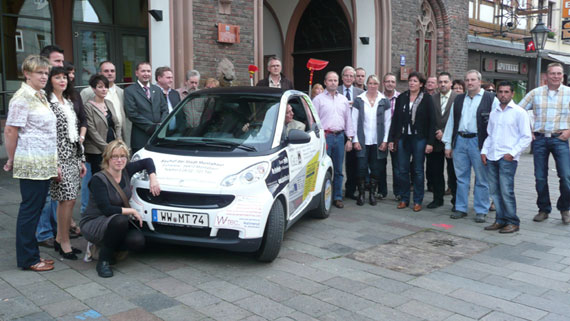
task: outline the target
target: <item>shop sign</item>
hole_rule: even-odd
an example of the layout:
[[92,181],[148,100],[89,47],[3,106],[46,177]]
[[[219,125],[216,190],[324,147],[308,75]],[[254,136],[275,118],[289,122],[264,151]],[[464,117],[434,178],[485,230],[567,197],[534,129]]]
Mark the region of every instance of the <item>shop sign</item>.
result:
[[486,58],[485,60],[484,58],[484,71],[495,71],[495,59]]
[[570,18],[570,0],[563,0],[562,11],[562,18]]
[[497,72],[510,73],[519,73],[519,64],[517,63],[506,62],[502,61],[498,61],[497,64]]
[[527,73],[528,75],[528,63],[524,62],[521,62],[520,65],[520,74],[526,75]]
[[562,21],[562,26],[561,30],[562,30],[561,40],[570,40],[570,20],[566,20]]
[[413,72],[413,68],[411,67],[400,67],[400,80],[404,81],[408,80],[409,74]]
[[232,25],[219,23],[218,26],[218,42],[223,43],[240,43],[240,27],[236,25]]

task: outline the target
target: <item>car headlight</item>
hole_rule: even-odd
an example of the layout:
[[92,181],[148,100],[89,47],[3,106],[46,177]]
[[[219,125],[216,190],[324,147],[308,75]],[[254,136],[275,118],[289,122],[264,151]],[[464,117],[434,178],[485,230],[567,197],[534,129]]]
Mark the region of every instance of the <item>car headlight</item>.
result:
[[222,180],[221,186],[229,187],[234,185],[238,179],[241,184],[249,184],[254,183],[260,180],[265,178],[268,172],[269,166],[269,162],[260,162],[249,167],[236,174],[229,176]]
[[[142,170],[144,171],[137,173],[132,176],[135,178],[144,181],[149,181],[149,176],[146,170]],[[131,157],[131,162],[134,162],[140,160],[141,158],[140,154],[136,153],[138,154],[133,155],[132,159]]]

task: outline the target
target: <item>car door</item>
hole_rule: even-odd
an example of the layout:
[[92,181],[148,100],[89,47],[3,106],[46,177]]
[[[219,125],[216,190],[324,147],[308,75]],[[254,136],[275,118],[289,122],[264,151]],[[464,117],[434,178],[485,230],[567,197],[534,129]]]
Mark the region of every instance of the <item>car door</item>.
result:
[[304,208],[309,204],[315,192],[316,180],[317,180],[321,150],[321,143],[320,134],[314,130],[315,120],[309,106],[301,94],[290,96],[287,102],[293,107],[294,113],[294,120],[305,125],[304,131],[310,136],[310,142],[302,144],[288,144],[285,149],[288,155],[289,162],[290,180],[288,187],[288,198],[289,202],[288,207],[289,220],[291,220],[303,212]]

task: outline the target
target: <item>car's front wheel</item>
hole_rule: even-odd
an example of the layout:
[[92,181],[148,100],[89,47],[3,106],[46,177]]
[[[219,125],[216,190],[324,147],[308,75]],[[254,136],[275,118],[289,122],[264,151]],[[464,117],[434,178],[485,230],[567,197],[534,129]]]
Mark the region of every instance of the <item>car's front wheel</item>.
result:
[[315,218],[324,219],[329,217],[332,204],[332,184],[331,173],[327,172],[324,179],[320,194],[319,195],[320,198],[318,207],[310,212],[310,215]]
[[260,248],[256,254],[256,258],[260,261],[265,262],[272,262],[277,256],[281,247],[283,239],[285,222],[285,218],[283,205],[280,200],[276,200],[272,207],[268,217],[263,237],[263,240]]

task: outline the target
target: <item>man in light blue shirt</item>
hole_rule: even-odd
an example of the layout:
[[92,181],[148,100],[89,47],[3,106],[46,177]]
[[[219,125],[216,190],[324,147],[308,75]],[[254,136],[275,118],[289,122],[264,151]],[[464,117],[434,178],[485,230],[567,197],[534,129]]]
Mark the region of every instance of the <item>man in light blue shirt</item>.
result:
[[458,219],[467,216],[469,192],[470,188],[471,168],[473,168],[475,175],[474,200],[474,209],[476,213],[475,221],[483,224],[490,205],[488,184],[485,169],[480,156],[480,150],[487,135],[487,125],[492,106],[500,104],[494,95],[485,91],[481,87],[481,74],[475,70],[471,70],[466,73],[465,80],[467,88],[467,94],[462,94],[457,96],[452,107],[442,140],[445,145],[445,154],[447,158],[453,157],[457,181],[456,203],[455,204],[456,211],[450,215],[451,219]]

